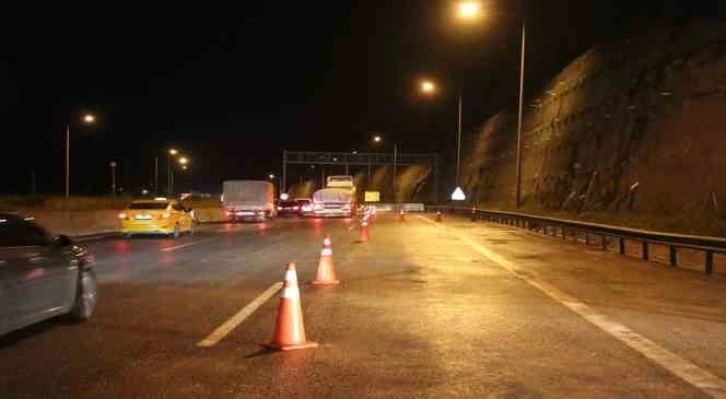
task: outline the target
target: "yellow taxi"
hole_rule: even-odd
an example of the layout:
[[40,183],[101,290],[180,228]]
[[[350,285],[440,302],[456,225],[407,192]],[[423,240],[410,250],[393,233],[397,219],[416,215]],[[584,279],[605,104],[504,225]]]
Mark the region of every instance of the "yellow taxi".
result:
[[194,221],[191,209],[184,207],[178,200],[171,200],[164,198],[156,198],[152,200],[138,200],[134,201],[122,212],[118,216],[121,222],[121,233],[127,238],[135,234],[165,234],[177,239],[183,232],[193,233],[194,227]]

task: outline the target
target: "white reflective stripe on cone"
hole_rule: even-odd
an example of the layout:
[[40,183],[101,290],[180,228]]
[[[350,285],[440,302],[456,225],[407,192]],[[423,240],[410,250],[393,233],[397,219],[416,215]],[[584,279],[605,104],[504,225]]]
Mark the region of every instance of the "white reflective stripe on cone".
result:
[[292,270],[287,270],[285,274],[285,281],[297,283],[297,275],[295,270],[294,269]]
[[321,256],[332,256],[332,249],[328,248],[325,248],[321,250]]
[[294,287],[285,287],[282,292],[281,294],[281,298],[294,299],[299,298],[300,296],[300,292],[297,286],[292,286]]

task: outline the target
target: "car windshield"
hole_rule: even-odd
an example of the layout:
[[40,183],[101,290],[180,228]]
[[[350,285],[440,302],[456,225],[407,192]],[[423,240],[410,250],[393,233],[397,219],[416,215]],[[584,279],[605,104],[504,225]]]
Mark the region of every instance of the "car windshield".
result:
[[135,202],[130,205],[128,209],[135,210],[162,210],[167,208],[169,204],[168,202]]

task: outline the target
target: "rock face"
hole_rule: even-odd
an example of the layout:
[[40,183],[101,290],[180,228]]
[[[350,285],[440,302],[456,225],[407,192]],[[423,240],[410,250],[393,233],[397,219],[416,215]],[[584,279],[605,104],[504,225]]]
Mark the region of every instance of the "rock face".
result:
[[[522,202],[526,209],[553,210],[577,213],[595,212],[617,214],[635,213],[671,221],[673,229],[692,230],[690,224],[724,217],[726,213],[726,24],[706,21],[692,21],[687,23],[643,27],[642,31],[626,39],[594,48],[571,63],[536,96],[526,100],[523,130],[522,175]],[[495,208],[510,208],[514,206],[516,171],[516,113],[505,111],[492,117],[466,139],[462,176],[473,203]],[[723,235],[722,225],[717,229]]]

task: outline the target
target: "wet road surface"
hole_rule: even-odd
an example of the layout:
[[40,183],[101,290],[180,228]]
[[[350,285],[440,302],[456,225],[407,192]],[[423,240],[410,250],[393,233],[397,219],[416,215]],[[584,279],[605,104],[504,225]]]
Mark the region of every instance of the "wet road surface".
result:
[[[96,268],[101,284],[98,310],[90,322],[78,326],[55,319],[9,335],[0,339],[0,397],[144,398],[269,397],[480,397],[694,398],[726,395],[719,387],[726,377],[726,279],[630,259],[504,226],[453,219],[437,224],[430,218],[411,215],[402,223],[384,215],[372,225],[370,242],[357,244],[357,224],[344,220],[281,219],[265,224],[224,224],[203,226],[195,235],[173,240],[165,238],[111,239],[87,244],[96,257]],[[321,344],[315,349],[279,353],[262,350],[259,344],[272,336],[279,299],[275,294],[213,347],[201,348],[197,344],[281,278],[287,261],[297,261],[307,336]],[[332,236],[336,269],[341,286],[311,287],[324,233]]]

